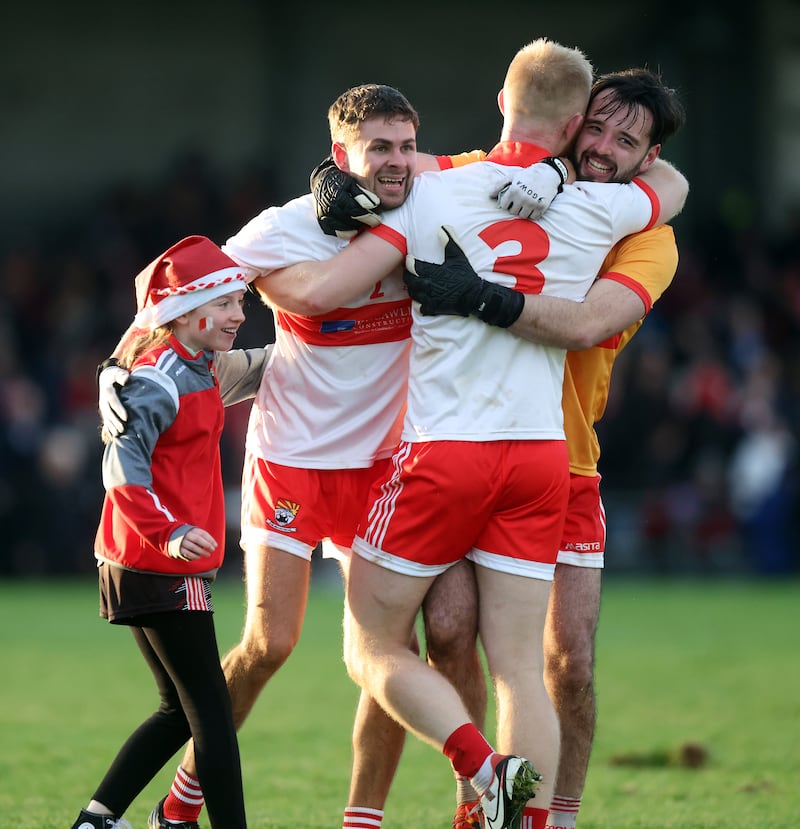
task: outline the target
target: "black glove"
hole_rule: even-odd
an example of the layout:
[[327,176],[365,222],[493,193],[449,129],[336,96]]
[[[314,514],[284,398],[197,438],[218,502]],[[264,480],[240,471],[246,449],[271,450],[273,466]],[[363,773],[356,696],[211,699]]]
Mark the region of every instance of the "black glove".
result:
[[445,258],[442,264],[430,263],[407,256],[404,280],[411,298],[420,303],[422,315],[458,315],[464,317],[472,315],[489,324],[507,328],[519,318],[524,305],[524,295],[519,291],[482,279],[474,270],[456,240],[451,228],[443,225],[440,234],[446,243],[444,249]]
[[353,177],[338,168],[330,156],[314,169],[310,176],[310,188],[314,197],[317,219],[324,233],[344,239],[350,238],[366,226],[375,226],[381,223],[381,217],[374,212],[381,202],[374,193],[359,186]]

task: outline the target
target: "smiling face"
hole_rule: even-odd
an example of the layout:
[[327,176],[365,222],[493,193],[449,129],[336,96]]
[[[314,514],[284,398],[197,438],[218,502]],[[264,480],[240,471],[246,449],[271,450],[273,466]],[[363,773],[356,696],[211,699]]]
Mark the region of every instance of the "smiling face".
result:
[[339,142],[334,142],[332,149],[334,160],[341,169],[353,176],[360,185],[376,194],[380,200],[382,209],[390,209],[402,205],[410,190],[416,170],[416,129],[412,121],[378,116],[363,121],[359,126],[356,137],[345,146]]
[[642,105],[629,105],[618,100],[613,89],[600,93],[590,104],[586,116],[575,143],[573,157],[578,179],[599,182],[627,182],[648,168],[659,155],[661,144],[650,146],[650,137],[652,129],[652,113]]
[[188,348],[194,351],[206,350],[213,351],[228,351],[233,345],[239,328],[245,319],[243,307],[245,290],[237,290],[211,300],[174,320],[174,334]]

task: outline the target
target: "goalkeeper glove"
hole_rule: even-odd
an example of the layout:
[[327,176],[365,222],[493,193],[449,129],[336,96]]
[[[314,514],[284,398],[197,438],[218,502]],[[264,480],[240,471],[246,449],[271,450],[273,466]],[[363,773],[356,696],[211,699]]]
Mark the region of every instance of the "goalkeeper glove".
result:
[[457,241],[451,228],[443,226],[440,231],[440,236],[445,243],[443,264],[435,264],[416,259],[410,255],[406,258],[405,283],[412,299],[420,303],[422,315],[444,315],[475,316],[489,324],[507,328],[519,318],[524,305],[524,295],[519,291],[482,279],[474,270]]
[[310,178],[310,186],[314,199],[317,219],[324,233],[344,239],[349,239],[366,226],[375,226],[381,223],[381,217],[374,211],[381,205],[378,197],[370,191],[359,186],[353,177],[338,168],[330,155],[312,171]]
[[557,157],[549,157],[518,171],[514,180],[505,185],[497,194],[498,206],[510,213],[524,219],[537,220],[544,214],[557,194],[561,192],[563,185],[568,180],[568,171],[564,163]]

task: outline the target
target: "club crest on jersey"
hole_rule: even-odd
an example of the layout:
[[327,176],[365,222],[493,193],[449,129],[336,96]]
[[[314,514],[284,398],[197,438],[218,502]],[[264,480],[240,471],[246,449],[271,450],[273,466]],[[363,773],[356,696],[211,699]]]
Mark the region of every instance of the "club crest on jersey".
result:
[[300,504],[283,499],[280,499],[276,505],[274,513],[274,520],[268,519],[267,523],[275,529],[291,532],[295,532],[295,528],[288,527],[293,521],[297,514],[300,508]]

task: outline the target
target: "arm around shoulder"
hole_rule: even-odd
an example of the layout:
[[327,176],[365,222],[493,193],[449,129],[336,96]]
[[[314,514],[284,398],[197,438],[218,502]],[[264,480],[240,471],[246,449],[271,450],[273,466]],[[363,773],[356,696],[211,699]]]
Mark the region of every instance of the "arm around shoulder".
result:
[[262,348],[244,349],[235,349],[224,352],[217,352],[215,356],[216,372],[223,404],[229,406],[250,398],[254,397],[258,390],[264,370],[274,346],[270,344]]
[[653,190],[657,195],[660,205],[660,211],[655,224],[662,224],[667,222],[682,210],[689,192],[689,183],[685,176],[670,163],[658,157],[649,168],[637,177]]
[[572,350],[585,350],[622,331],[642,318],[646,311],[643,301],[634,291],[615,281],[607,279],[597,279],[582,302],[543,295],[526,295],[524,308],[519,318],[509,329],[515,335],[539,344]]
[[355,302],[402,262],[404,256],[393,245],[368,232],[362,232],[356,239],[340,252],[331,258],[323,261],[308,261],[273,271],[268,275],[255,281],[255,287],[267,303],[288,312],[305,316],[318,316]]

